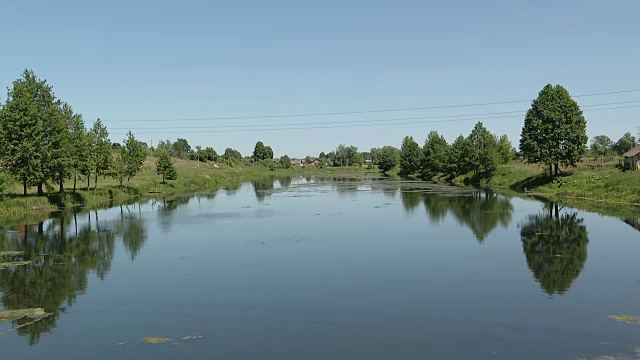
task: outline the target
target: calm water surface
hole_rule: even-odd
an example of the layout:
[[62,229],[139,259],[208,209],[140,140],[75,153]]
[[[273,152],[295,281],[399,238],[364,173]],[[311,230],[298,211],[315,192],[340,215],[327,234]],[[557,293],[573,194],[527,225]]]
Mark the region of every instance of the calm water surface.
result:
[[[0,251],[23,251],[24,255],[3,256],[0,262],[34,260],[32,264],[0,269],[0,311],[42,307],[53,315],[0,336],[0,359],[122,358],[127,359],[590,359],[608,355],[620,359],[638,359],[635,348],[640,345],[640,325],[613,321],[608,315],[640,315],[640,232],[622,220],[542,202],[438,187],[424,189],[410,183],[401,184],[376,180],[287,178],[256,181],[214,193],[167,199],[160,198],[138,204],[104,210],[57,215],[41,223],[6,227],[0,231]],[[0,333],[31,321],[26,319],[0,325]],[[148,344],[144,337],[163,337],[173,341],[161,344]]]

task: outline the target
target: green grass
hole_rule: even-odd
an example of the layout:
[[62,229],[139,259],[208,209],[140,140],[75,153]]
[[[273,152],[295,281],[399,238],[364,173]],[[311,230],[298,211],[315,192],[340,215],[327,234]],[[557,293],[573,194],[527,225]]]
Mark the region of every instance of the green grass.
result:
[[[634,171],[628,171],[624,172],[615,166],[614,162],[595,166],[587,166],[581,163],[578,167],[564,169],[562,174],[555,178],[548,175],[541,166],[531,165],[520,162],[514,162],[509,164],[500,166],[492,176],[479,180],[479,185],[491,188],[506,188],[519,192],[523,192],[541,195],[632,204],[640,204],[640,172]],[[449,182],[457,185],[470,184],[472,178],[471,173],[451,179]]]

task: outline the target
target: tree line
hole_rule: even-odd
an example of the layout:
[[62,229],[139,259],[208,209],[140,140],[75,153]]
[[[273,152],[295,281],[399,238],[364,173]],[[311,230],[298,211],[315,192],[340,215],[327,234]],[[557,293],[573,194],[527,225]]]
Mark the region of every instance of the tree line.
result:
[[105,174],[112,166],[111,145],[106,128],[99,119],[87,130],[81,114],[75,113],[70,105],[55,97],[52,87],[43,80],[38,79],[32,71],[25,70],[20,78],[13,82],[13,86],[8,89],[6,102],[0,111],[0,161],[3,170],[7,171],[17,180],[21,182],[25,196],[30,187],[37,187],[38,195],[43,195],[45,184],[53,183],[59,185],[59,190],[64,192],[64,180],[71,177],[74,179],[74,191],[79,174],[87,179],[88,188],[93,175],[96,187],[98,177]]
[[[86,180],[86,188],[90,189],[93,181],[93,189],[97,189],[99,177],[110,176],[123,186],[139,173],[148,155],[157,155],[156,169],[158,175],[162,175],[163,181],[177,179],[177,172],[170,157],[203,161],[220,161],[231,165],[243,161],[242,155],[235,149],[227,148],[220,157],[213,148],[196,146],[194,151],[185,139],[179,137],[174,143],[168,140],[159,142],[156,148],[150,147],[145,143],[137,140],[130,130],[122,143],[112,142],[106,127],[99,118],[88,128],[81,114],[75,112],[70,104],[56,97],[52,87],[46,80],[38,79],[32,70],[25,70],[8,90],[5,102],[0,109],[0,191],[13,179],[21,183],[24,196],[29,189],[35,187],[39,196],[44,195],[45,188],[51,191],[57,184],[59,192],[64,192],[65,181],[73,178],[73,192],[77,189],[78,180]],[[272,158],[273,151],[267,147]]]
[[[163,181],[177,179],[177,172],[170,157],[206,162],[218,162],[233,166],[237,164],[262,164],[272,167],[291,168],[293,160],[286,155],[275,161],[273,149],[262,142],[257,142],[251,155],[245,157],[237,150],[227,147],[221,156],[211,147],[191,146],[185,138],[160,141],[155,148],[137,140],[130,130],[122,144],[110,142],[108,130],[99,118],[87,129],[81,114],[75,113],[71,105],[57,98],[47,81],[38,79],[32,71],[26,69],[8,90],[6,101],[0,112],[0,168],[22,184],[24,195],[31,187],[36,187],[39,195],[44,195],[44,188],[57,184],[60,192],[64,191],[64,180],[73,179],[73,190],[76,190],[78,180],[86,180],[87,188],[97,188],[99,176],[112,176],[122,187],[141,171],[142,164],[149,154],[157,156],[156,169]],[[400,174],[428,179],[438,175],[456,176],[471,173],[475,176],[485,176],[494,172],[500,165],[516,159],[548,166],[550,175],[558,175],[561,166],[574,166],[588,151],[597,156],[623,153],[637,145],[636,138],[628,132],[615,143],[605,135],[596,136],[587,150],[586,122],[578,105],[561,85],[547,85],[542,89],[526,114],[519,144],[520,152],[515,150],[506,135],[499,136],[488,131],[482,122],[478,122],[467,136],[460,135],[450,144],[436,131],[429,132],[422,147],[410,136],[405,137],[400,148],[386,146],[361,152],[353,145],[340,144],[331,152],[319,154],[317,162],[308,155],[304,160],[304,164],[341,167],[348,166],[377,165],[384,173],[398,166]]]
[[372,149],[371,154],[376,153],[376,162],[381,170],[385,172],[399,166],[399,174],[404,175],[414,175],[424,179],[428,179],[440,174],[455,176],[471,172],[475,175],[491,173],[501,164],[505,164],[516,157],[516,152],[506,135],[498,136],[491,133],[485,128],[482,122],[478,122],[468,136],[460,135],[449,145],[445,138],[436,131],[430,131],[422,147],[410,136],[406,136],[403,140],[400,149],[385,145],[382,149]]

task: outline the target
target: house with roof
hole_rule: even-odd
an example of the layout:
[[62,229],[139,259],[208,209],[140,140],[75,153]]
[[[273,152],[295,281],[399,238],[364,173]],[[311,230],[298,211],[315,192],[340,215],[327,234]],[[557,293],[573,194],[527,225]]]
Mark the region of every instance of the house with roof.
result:
[[625,170],[639,169],[640,167],[640,145],[638,145],[628,151],[622,155],[624,158],[624,166]]
[[306,167],[313,167],[317,166],[321,164],[321,161],[317,158],[316,158],[311,162],[310,163],[303,165]]

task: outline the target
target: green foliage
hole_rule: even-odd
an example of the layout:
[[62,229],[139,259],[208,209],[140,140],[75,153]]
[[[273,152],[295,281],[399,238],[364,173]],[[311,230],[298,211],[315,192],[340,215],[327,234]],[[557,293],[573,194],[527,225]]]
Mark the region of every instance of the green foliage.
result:
[[191,147],[186,139],[182,138],[178,138],[171,146],[172,151],[173,151],[172,155],[181,159],[186,159],[187,157],[191,152]]
[[31,70],[25,70],[21,78],[13,82],[13,87],[8,90],[7,98],[0,115],[0,137],[2,152],[2,162],[4,167],[19,181],[23,184],[24,193],[26,196],[28,187],[37,186],[40,194],[43,193],[43,185],[49,176],[50,172],[52,145],[49,136],[54,134],[58,127],[60,119],[59,103],[55,98],[52,88],[45,80],[39,80]]
[[147,152],[135,138],[132,132],[128,131],[127,137],[124,141],[124,146],[116,156],[115,161],[113,175],[122,187],[125,177],[127,180],[127,188],[131,178],[140,172],[143,163],[147,156]]
[[218,155],[215,150],[211,147],[206,147],[201,153],[201,159],[212,162],[217,160],[218,156]]
[[605,156],[609,154],[614,151],[614,147],[615,143],[606,135],[598,135],[593,138],[589,147],[589,150],[593,152],[595,156]]
[[335,152],[330,153],[330,158],[334,166],[349,166],[362,165],[363,161],[362,157],[358,151],[357,147],[353,146],[345,146],[344,144],[340,144],[336,149]]
[[241,162],[243,159],[241,153],[234,149],[230,148],[226,148],[222,158],[229,164]]
[[280,159],[280,166],[285,169],[289,169],[292,167],[292,163],[291,160],[288,155],[284,154]]
[[448,160],[447,155],[448,145],[445,139],[435,131],[431,131],[428,135],[422,151],[422,156],[420,164],[420,170],[423,177],[428,178],[441,172],[445,172],[447,169]]
[[373,147],[375,148],[371,148],[370,152],[372,165],[373,164],[378,164],[378,161],[380,157],[382,150],[381,148],[377,148]]
[[469,154],[471,151],[471,145],[463,135],[459,135],[452,144],[448,147],[446,156],[448,161],[447,168],[447,172],[455,176],[468,173],[472,169],[469,160]]
[[165,183],[165,179],[168,180],[177,180],[177,173],[176,169],[171,160],[169,153],[165,150],[159,150],[157,155],[158,157],[156,163],[156,172],[158,175],[162,175],[162,183]]
[[255,146],[254,148],[253,155],[253,160],[256,162],[263,161],[261,160],[273,159],[273,152],[271,148],[272,147],[266,146],[260,141],[258,141]]
[[[201,162],[213,162],[218,160],[218,155],[216,151],[211,147],[207,147],[203,150],[201,146],[195,146],[196,151],[191,151],[189,154],[189,159]],[[155,151],[157,157],[162,151],[166,151],[165,147],[159,148]],[[172,152],[168,151],[168,152],[171,157]]]
[[637,145],[637,142],[636,137],[632,136],[630,132],[627,132],[615,143],[613,148],[615,152],[619,155],[621,155],[628,151]]
[[400,173],[404,175],[410,175],[415,174],[418,170],[420,166],[421,150],[417,142],[414,141],[413,137],[405,136],[402,143],[400,151],[400,158],[399,162],[400,168]]
[[500,164],[506,164],[515,158],[515,151],[513,148],[511,143],[506,134],[500,137],[497,141],[497,148],[499,159]]
[[482,122],[477,122],[467,140],[470,146],[471,151],[469,154],[469,162],[475,174],[489,174],[495,171],[500,161],[500,155],[498,152],[498,147],[496,137],[492,134],[483,126]]
[[586,152],[586,144],[588,140],[586,133],[586,122],[578,105],[570,96],[567,90],[559,85],[553,86],[549,84],[539,93],[538,98],[532,102],[531,109],[527,111],[520,141],[520,149],[526,159],[530,163],[545,164],[551,168],[555,167],[555,175],[559,174],[559,164],[567,166],[574,166]]
[[400,155],[398,149],[391,146],[385,146],[381,149],[381,153],[379,154],[378,163],[379,169],[386,172],[392,169],[397,166],[400,160]]
[[99,176],[104,176],[112,168],[113,158],[111,155],[111,151],[112,145],[110,140],[108,131],[99,118],[94,123],[89,133],[90,158],[89,163],[91,166],[91,171],[95,175],[94,188],[97,189]]

